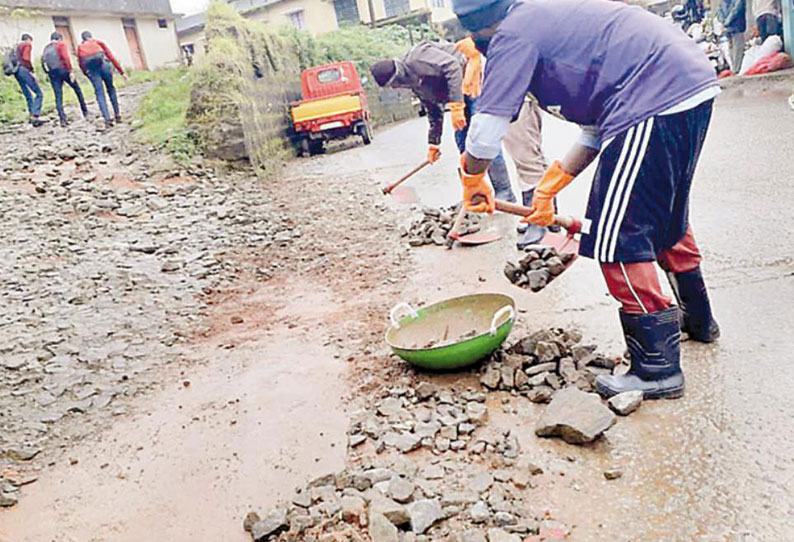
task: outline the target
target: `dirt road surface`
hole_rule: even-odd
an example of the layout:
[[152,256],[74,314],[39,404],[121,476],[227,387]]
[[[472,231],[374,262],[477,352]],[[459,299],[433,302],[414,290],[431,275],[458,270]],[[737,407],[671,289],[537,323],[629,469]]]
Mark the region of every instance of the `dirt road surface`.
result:
[[[614,302],[608,297],[596,264],[582,259],[539,294],[515,289],[501,274],[505,260],[514,256],[515,218],[495,216],[486,225],[505,234],[503,241],[474,249],[408,248],[396,231],[413,213],[379,194],[379,186],[401,176],[423,158],[425,121],[419,118],[380,132],[371,146],[350,148],[290,164],[283,174],[266,182],[240,180],[233,192],[241,202],[227,204],[230,214],[243,209],[247,193],[265,201],[262,217],[290,232],[289,241],[227,246],[223,262],[235,271],[206,289],[193,291],[202,301],[179,326],[183,339],[173,363],[150,363],[132,378],[142,383],[138,393],[119,395],[116,415],[69,411],[28,468],[39,480],[22,488],[19,505],[0,512],[1,542],[182,540],[247,541],[241,520],[249,509],[266,509],[315,476],[338,470],[348,461],[346,435],[350,414],[369,405],[367,397],[407,371],[381,341],[388,311],[396,302],[427,303],[466,293],[503,292],[515,297],[520,313],[514,337],[545,327],[576,327],[603,352],[620,356],[623,346]],[[544,465],[545,472],[531,494],[533,508],[570,526],[572,541],[659,541],[746,542],[788,540],[794,515],[794,447],[787,440],[792,431],[791,308],[794,304],[794,231],[784,226],[794,194],[794,123],[781,95],[757,98],[720,98],[692,193],[692,225],[705,257],[704,269],[723,336],[716,345],[684,343],[682,353],[688,388],[684,399],[643,404],[639,412],[619,422],[599,444],[583,448],[536,438],[532,429],[543,407],[504,393],[505,408],[491,411],[491,423],[517,433],[523,454]],[[448,126],[441,161],[409,181],[427,206],[453,204],[460,193],[454,173],[456,154]],[[561,156],[577,131],[549,117],[544,128],[544,148],[550,157]],[[560,197],[562,210],[581,217],[588,189],[590,170]],[[182,224],[171,233],[188,239],[205,218],[206,208],[181,208]],[[465,374],[426,377],[443,387],[471,377]],[[603,471],[616,464],[625,472],[621,480],[605,481]],[[167,308],[179,283],[155,296]],[[197,181],[210,196],[224,181],[221,173],[216,184]],[[146,227],[158,219],[156,209],[150,217],[131,218]],[[15,182],[0,181],[0,191],[18,190]],[[102,243],[106,232],[94,232],[88,242]],[[240,240],[233,229],[218,244]]]

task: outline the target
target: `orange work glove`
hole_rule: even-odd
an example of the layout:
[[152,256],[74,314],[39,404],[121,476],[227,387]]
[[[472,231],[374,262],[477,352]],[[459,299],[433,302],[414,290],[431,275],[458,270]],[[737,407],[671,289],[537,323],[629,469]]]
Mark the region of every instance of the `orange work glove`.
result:
[[464,95],[475,98],[481,94],[483,69],[482,56],[476,48],[473,39],[469,37],[459,41],[455,44],[455,49],[465,56],[467,60],[464,73],[463,82],[463,91]]
[[451,113],[453,126],[456,131],[462,130],[466,127],[467,123],[465,115],[465,107],[464,103],[460,102],[450,102],[448,105]]
[[428,146],[427,161],[432,164],[439,160],[441,156],[440,148],[436,145],[431,144]]
[[532,213],[521,221],[524,222],[544,226],[552,225],[554,221],[554,207],[553,200],[556,195],[574,179],[574,176],[563,169],[560,161],[555,161],[545,173],[543,177],[534,191],[532,206]]
[[493,213],[495,209],[495,198],[494,191],[490,184],[485,180],[486,171],[476,174],[468,174],[465,169],[465,161],[466,153],[461,156],[461,161],[458,172],[463,186],[463,205],[468,211],[480,213],[484,212]]

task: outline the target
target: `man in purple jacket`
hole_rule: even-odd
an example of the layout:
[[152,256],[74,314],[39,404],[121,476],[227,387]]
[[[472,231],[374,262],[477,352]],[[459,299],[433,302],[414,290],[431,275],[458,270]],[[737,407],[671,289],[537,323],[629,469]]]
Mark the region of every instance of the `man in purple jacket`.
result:
[[[597,377],[597,390],[604,396],[640,389],[646,398],[679,397],[685,392],[679,345],[681,328],[694,340],[712,342],[719,336],[699,266],[701,259],[687,218],[690,186],[710,120],[713,101],[720,91],[713,69],[696,44],[674,26],[640,8],[603,0],[453,0],[453,8],[464,27],[471,31],[479,49],[487,55],[484,86],[477,113],[472,121],[460,170],[466,205],[472,211],[493,212],[493,191],[484,179],[483,171],[501,147],[502,139],[529,92],[546,111],[582,126],[582,136],[561,162],[557,161],[547,170],[534,193],[532,213],[524,220],[546,226],[554,222],[553,198],[600,154],[586,212],[580,253],[600,262],[610,293],[621,302],[620,318],[631,360],[629,374]],[[653,262],[658,262],[667,273],[680,306],[675,307],[662,292]]]

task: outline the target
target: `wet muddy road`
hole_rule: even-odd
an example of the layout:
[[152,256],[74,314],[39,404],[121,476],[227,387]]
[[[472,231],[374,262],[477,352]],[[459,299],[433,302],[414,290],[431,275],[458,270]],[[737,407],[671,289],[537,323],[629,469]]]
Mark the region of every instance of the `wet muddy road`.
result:
[[[362,366],[344,359],[367,354],[368,342],[384,328],[387,310],[397,301],[428,302],[466,293],[499,291],[516,297],[519,317],[515,335],[549,326],[577,327],[607,355],[623,351],[616,305],[608,296],[597,266],[584,258],[538,295],[514,288],[502,275],[503,263],[514,255],[514,217],[494,216],[487,226],[505,234],[503,241],[482,247],[449,251],[433,247],[356,253],[356,243],[399,243],[393,228],[410,215],[407,207],[383,198],[372,201],[377,188],[411,169],[424,156],[425,119],[417,119],[380,132],[370,147],[357,147],[293,164],[283,182],[310,186],[324,206],[318,214],[303,217],[336,236],[338,222],[346,221],[359,235],[320,241],[331,253],[370,258],[357,271],[351,263],[349,276],[321,282],[283,277],[221,301],[212,314],[219,319],[244,311],[246,329],[221,330],[192,347],[202,364],[163,370],[161,389],[138,399],[135,407],[104,433],[48,455],[52,463],[25,492],[18,506],[0,514],[1,541],[249,540],[239,527],[248,508],[269,506],[311,478],[344,465],[348,413],[356,404],[349,394]],[[536,494],[537,507],[574,528],[571,540],[620,542],[671,541],[745,542],[789,540],[794,514],[794,446],[788,436],[794,429],[794,370],[789,367],[794,296],[794,231],[784,226],[794,194],[794,123],[784,101],[777,96],[752,99],[720,98],[692,192],[692,224],[705,258],[704,269],[724,337],[714,346],[685,343],[681,349],[689,387],[685,399],[644,404],[638,413],[620,421],[597,446],[581,448],[535,438],[532,428],[542,408],[520,401],[516,412],[493,415],[496,426],[518,429],[523,453],[547,466]],[[442,161],[409,181],[426,205],[453,204],[457,198],[456,152],[447,127]],[[559,157],[578,133],[575,129],[547,117],[543,144],[549,158]],[[589,185],[587,173],[560,196],[563,211],[582,216]],[[360,214],[351,203],[335,214],[333,200],[363,193]],[[605,482],[602,472],[614,464],[624,469],[621,480]]]

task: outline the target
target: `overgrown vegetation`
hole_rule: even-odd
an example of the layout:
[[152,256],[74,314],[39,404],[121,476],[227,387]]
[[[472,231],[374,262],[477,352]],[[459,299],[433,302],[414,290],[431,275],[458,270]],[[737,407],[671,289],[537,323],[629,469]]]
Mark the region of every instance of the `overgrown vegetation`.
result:
[[197,150],[196,135],[189,131],[186,122],[186,114],[190,104],[193,76],[192,72],[184,68],[164,70],[150,73],[156,77],[157,85],[145,95],[137,115],[140,125],[136,134],[141,140],[159,147],[166,148],[177,161],[184,162],[193,156]]

